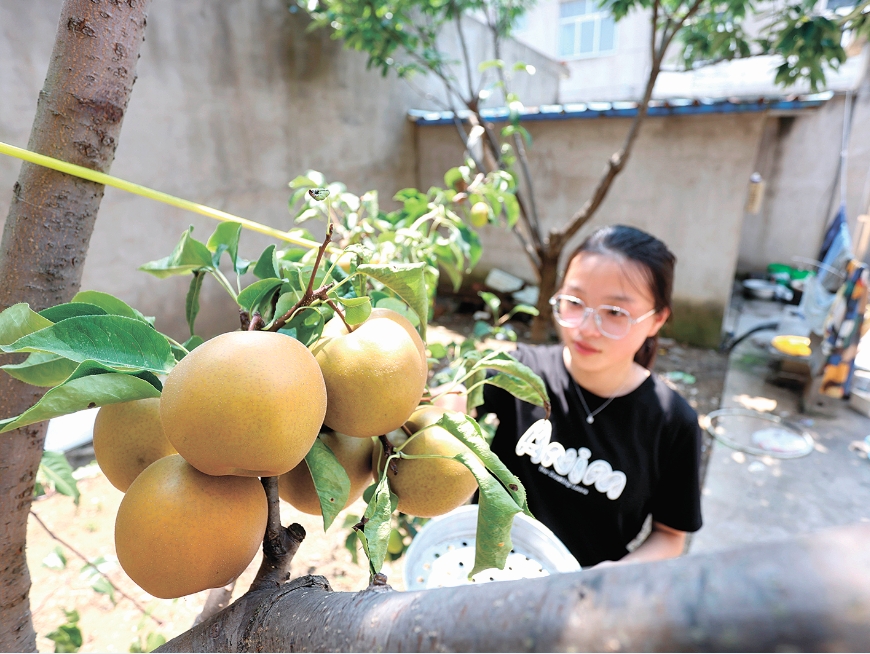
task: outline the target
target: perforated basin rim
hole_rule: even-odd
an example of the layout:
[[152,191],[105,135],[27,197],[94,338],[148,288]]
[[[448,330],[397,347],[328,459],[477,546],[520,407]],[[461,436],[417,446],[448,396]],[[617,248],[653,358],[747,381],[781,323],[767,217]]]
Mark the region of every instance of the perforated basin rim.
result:
[[503,570],[490,569],[477,573],[470,582],[467,577],[474,564],[476,531],[478,506],[472,505],[458,508],[452,512],[429,521],[420,530],[406,551],[403,571],[406,590],[416,590],[545,576],[558,572],[580,571],[580,566],[562,542],[547,528],[539,522],[521,514],[515,515],[511,531],[513,547]]
[[[775,415],[737,407],[712,411],[707,416],[706,430],[710,435],[723,444],[734,449],[753,455],[785,459],[799,458],[810,454],[814,448],[814,440],[805,430]],[[747,442],[743,443],[738,440],[738,433],[743,434]]]

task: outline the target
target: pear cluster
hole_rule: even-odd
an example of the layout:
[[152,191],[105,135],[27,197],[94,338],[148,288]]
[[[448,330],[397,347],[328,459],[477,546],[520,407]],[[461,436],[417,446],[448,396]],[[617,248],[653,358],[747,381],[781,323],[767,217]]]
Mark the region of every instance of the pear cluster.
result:
[[[233,332],[214,337],[186,355],[167,376],[161,398],[109,405],[100,410],[93,430],[96,459],[112,484],[125,493],[116,519],[115,540],[119,563],[135,582],[155,597],[174,598],[229,583],[246,569],[260,547],[267,523],[268,505],[259,477],[279,477],[279,496],[303,513],[321,514],[320,501],[305,459],[318,437],[333,453],[351,481],[347,506],[356,501],[383,469],[382,435],[398,446],[405,435],[420,432],[403,447],[407,454],[438,454],[449,457],[467,449],[441,427],[431,427],[444,411],[431,406],[418,409],[428,374],[425,345],[410,321],[394,311],[375,308],[364,322],[350,330],[339,316],[330,321],[310,350],[288,335],[263,331]],[[404,513],[427,517],[442,514],[467,501],[477,487],[472,474],[458,461],[441,458],[398,461],[398,473],[388,479]]]

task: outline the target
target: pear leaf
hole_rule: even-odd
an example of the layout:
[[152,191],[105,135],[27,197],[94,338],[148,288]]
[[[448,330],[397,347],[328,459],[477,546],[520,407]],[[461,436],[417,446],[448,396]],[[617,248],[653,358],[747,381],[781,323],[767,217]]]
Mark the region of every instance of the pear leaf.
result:
[[255,265],[253,272],[258,279],[281,278],[281,273],[276,253],[276,246],[273,244],[267,247],[262,253]]
[[329,447],[318,437],[304,459],[309,469],[319,499],[323,518],[324,531],[328,530],[337,515],[344,507],[347,502],[351,487],[351,482],[345,470]]
[[42,310],[38,313],[54,323],[73,317],[79,316],[98,315],[107,315],[106,311],[100,307],[89,303],[72,302],[62,304]]
[[372,309],[371,302],[368,296],[363,297],[349,298],[339,298],[339,301],[345,309],[345,320],[351,326],[360,324],[366,321],[371,313]]
[[122,316],[137,319],[153,325],[155,319],[147,317],[121,300],[107,293],[96,291],[81,291],[72,298],[72,302],[78,302],[91,304],[102,308],[109,314]]
[[391,528],[391,516],[392,512],[391,495],[386,475],[384,474],[376,487],[374,495],[363,516],[368,519],[364,527],[364,532],[368,545],[368,554],[371,566],[374,572],[380,572],[386,556]]
[[510,533],[514,515],[522,511],[500,482],[490,475],[486,468],[476,456],[467,452],[461,452],[453,458],[466,466],[476,478],[479,488],[479,506],[475,547],[475,562],[468,578],[483,570],[492,568],[503,569],[512,546]]
[[250,262],[238,256],[239,241],[242,224],[228,221],[219,224],[205,245],[212,254],[212,263],[215,268],[219,266],[221,257],[224,252],[228,253],[235,272],[240,275],[245,273],[250,266]]
[[147,371],[141,371],[137,373],[121,373],[94,361],[84,361],[66,381],[46,392],[36,404],[18,416],[0,421],[0,433],[6,432],[28,425],[86,409],[109,404],[147,398],[159,397],[162,389],[160,382],[155,375]]
[[458,412],[446,411],[435,424],[445,429],[469,448],[484,465],[490,470],[506,489],[517,508],[533,518],[528,508],[525,489],[520,481],[491,450],[484,437],[481,428],[474,419],[467,415]]
[[419,318],[421,335],[425,341],[425,333],[428,316],[428,299],[424,273],[426,263],[392,263],[388,264],[361,264],[356,271],[366,274],[389,288],[411,307]]
[[[504,351],[484,356],[475,362],[470,370],[487,368],[505,373],[524,382],[532,389],[535,399],[523,399],[536,405],[544,407],[549,413],[549,397],[543,380],[527,366],[521,363]],[[533,397],[530,393],[527,397]]]
[[19,303],[9,307],[0,314],[0,346],[6,346],[29,334],[53,325],[52,321],[31,310],[27,303]]
[[79,505],[80,493],[70,464],[62,452],[44,451],[39,466],[37,474],[52,483],[55,489],[59,493],[73,498],[74,504]]
[[265,278],[257,281],[242,290],[237,299],[238,304],[247,311],[252,312],[260,309],[262,303],[271,297],[275,292],[283,283],[281,279],[275,278]]
[[31,385],[43,387],[52,387],[61,383],[70,376],[77,366],[76,362],[53,354],[34,352],[29,355],[26,360],[18,364],[7,364],[2,367],[8,374],[18,380]]
[[485,383],[501,388],[507,391],[520,400],[539,406],[543,406],[541,398],[538,392],[527,382],[517,377],[503,373],[498,373],[486,379]]
[[212,253],[205,244],[194,239],[192,236],[193,226],[183,233],[179,242],[170,256],[141,265],[139,269],[154,275],[159,278],[165,278],[175,275],[185,275],[202,268],[210,270],[214,268],[212,260]]
[[72,317],[22,337],[11,344],[0,346],[4,352],[38,352],[51,353],[80,363],[90,359],[111,367],[127,369],[146,370],[157,373],[168,373],[175,364],[168,340],[150,326],[138,320],[119,316],[104,315]]
[[186,297],[185,308],[185,313],[191,335],[195,334],[194,324],[200,308],[199,297],[206,272],[202,269],[194,271],[190,286]]

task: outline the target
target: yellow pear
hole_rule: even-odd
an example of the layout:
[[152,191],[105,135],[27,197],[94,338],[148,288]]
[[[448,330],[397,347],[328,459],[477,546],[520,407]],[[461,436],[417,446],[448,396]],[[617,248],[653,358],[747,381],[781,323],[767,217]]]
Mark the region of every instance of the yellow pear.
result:
[[[351,483],[348,500],[342,508],[346,508],[359,499],[366,487],[371,484],[372,444],[371,439],[350,437],[342,433],[320,433],[319,438],[329,447],[347,473]],[[279,496],[300,511],[313,515],[321,515],[320,502],[307,464],[304,460],[289,472],[279,477]]]
[[177,453],[164,434],[160,420],[159,410],[160,398],[148,398],[141,400],[105,405],[98,411],[93,428],[93,446],[97,463],[112,485],[124,493],[141,472],[157,459]]
[[[409,515],[421,517],[433,517],[445,514],[460,506],[469,500],[477,488],[477,483],[471,472],[461,462],[440,458],[426,459],[395,459],[397,473],[388,470],[387,476],[391,490],[399,497],[398,510]],[[386,438],[395,446],[403,445],[402,452],[409,455],[434,454],[452,457],[462,452],[471,453],[469,449],[452,435],[441,427],[431,427],[410,438],[401,431],[389,433]],[[410,418],[405,425],[412,434],[436,422],[447,410],[434,406],[421,406]],[[385,460],[382,443],[376,442],[373,453],[373,474],[378,480]]]
[[254,331],[222,334],[199,346],[178,363],[165,382],[160,407],[161,419],[166,436],[179,453],[192,465],[202,472],[212,475],[277,476],[295,467],[309,451],[321,427],[326,409],[326,390],[320,369],[311,352],[298,341],[286,335],[272,332]]
[[367,437],[383,435],[401,426],[418,405],[426,382],[428,371],[424,344],[411,323],[401,315],[391,310],[374,308],[367,320],[349,332],[338,315],[327,324],[320,339],[311,348],[323,373],[328,399],[324,424],[335,431],[354,437]]
[[158,459],[142,472],[130,486],[119,507],[115,525],[115,542],[118,559],[123,569],[143,590],[159,598],[174,598],[225,585],[242,573],[253,559],[262,543],[267,522],[268,506],[265,493],[259,480],[251,477],[211,476],[199,472],[177,454]]

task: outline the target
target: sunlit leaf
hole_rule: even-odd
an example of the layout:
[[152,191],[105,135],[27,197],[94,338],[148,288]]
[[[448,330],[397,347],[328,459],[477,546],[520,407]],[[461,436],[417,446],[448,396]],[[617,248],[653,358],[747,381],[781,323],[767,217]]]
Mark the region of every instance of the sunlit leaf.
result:
[[323,519],[324,531],[328,530],[337,515],[344,507],[347,502],[351,487],[350,480],[344,468],[327,445],[318,437],[304,459],[310,471],[319,500]]
[[71,497],[77,506],[81,496],[75,479],[72,474],[72,470],[71,466],[63,453],[48,451],[44,451],[39,466],[38,473],[52,484],[58,493]]
[[19,303],[9,307],[0,314],[0,346],[8,345],[29,334],[51,326],[53,322],[34,312],[26,303]]
[[24,336],[11,344],[0,346],[4,352],[40,352],[51,353],[80,363],[89,360],[99,362],[108,366],[129,369],[143,369],[158,373],[168,373],[175,364],[167,339],[148,325],[138,320],[119,316],[104,315],[74,317]]
[[27,425],[83,410],[109,404],[147,398],[155,398],[160,396],[161,384],[155,375],[147,371],[136,373],[121,373],[93,361],[84,361],[68,379],[58,386],[46,392],[38,402],[19,416],[0,420],[0,433],[7,432]]
[[160,278],[164,278],[174,275],[186,275],[200,268],[213,269],[212,254],[205,244],[192,237],[192,225],[182,236],[174,251],[167,257],[144,264],[139,269],[152,274]]

